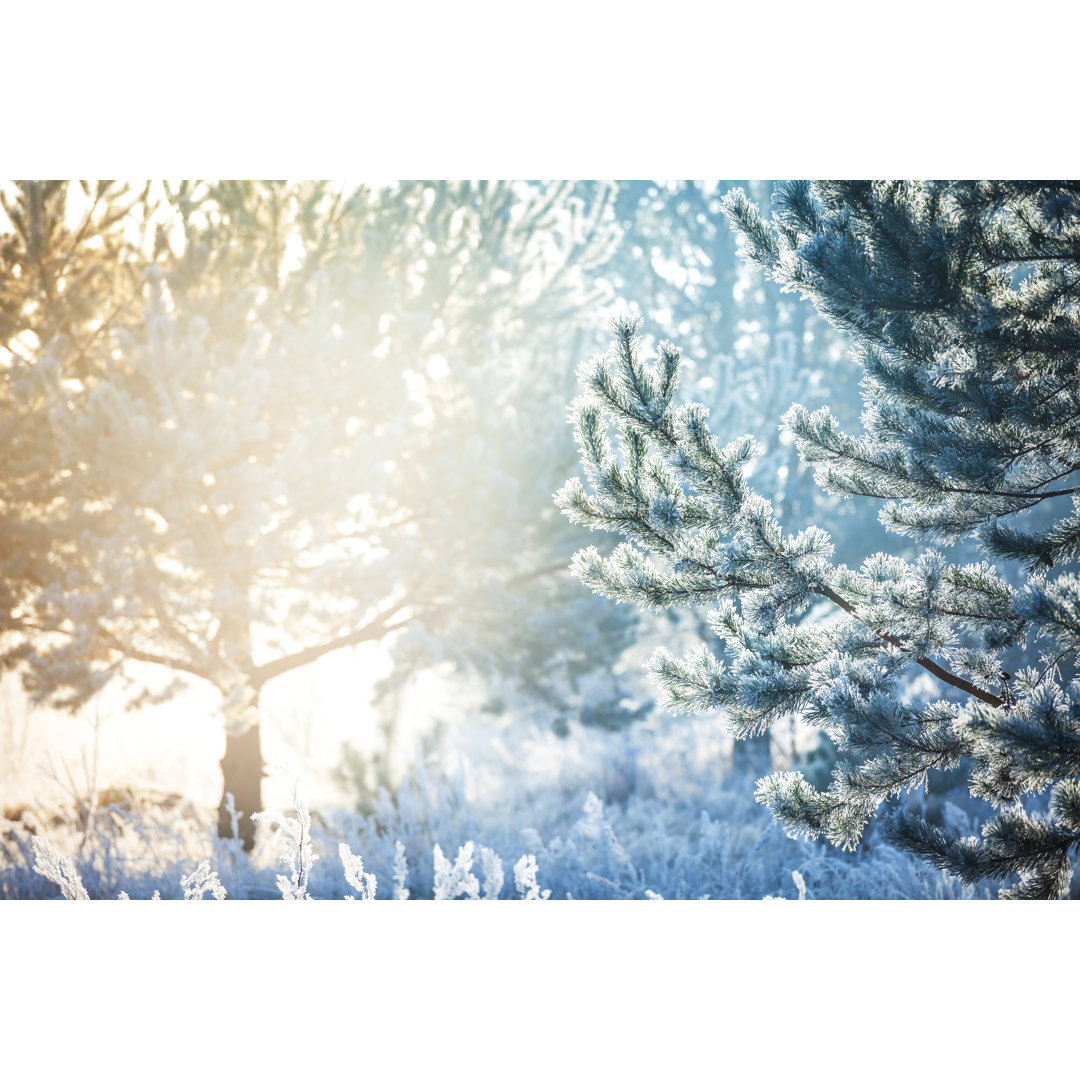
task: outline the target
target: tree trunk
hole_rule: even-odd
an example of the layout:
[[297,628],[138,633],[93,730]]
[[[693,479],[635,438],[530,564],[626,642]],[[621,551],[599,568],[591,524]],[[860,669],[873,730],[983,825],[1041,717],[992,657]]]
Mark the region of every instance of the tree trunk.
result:
[[[261,786],[264,763],[262,758],[259,721],[257,715],[243,731],[233,732],[227,724],[225,754],[221,761],[224,782],[223,795],[218,814],[218,835],[223,838],[237,837],[243,841],[243,849],[249,853],[254,847],[255,825],[251,815],[262,811]],[[234,811],[240,814],[234,834],[233,821],[227,805],[228,794],[233,795]]]
[[[242,840],[244,851],[249,852],[254,848],[255,830],[253,815],[262,811],[261,786],[264,764],[261,751],[258,689],[250,684],[249,674],[252,670],[249,588],[236,582],[249,582],[250,574],[246,571],[226,579],[221,591],[232,600],[223,611],[221,630],[221,655],[224,665],[219,684],[222,694],[222,712],[226,736],[226,750],[221,762],[224,782],[222,802],[219,807],[218,832],[222,838],[236,837]],[[229,795],[233,798],[234,812],[243,815],[234,823],[227,804]]]

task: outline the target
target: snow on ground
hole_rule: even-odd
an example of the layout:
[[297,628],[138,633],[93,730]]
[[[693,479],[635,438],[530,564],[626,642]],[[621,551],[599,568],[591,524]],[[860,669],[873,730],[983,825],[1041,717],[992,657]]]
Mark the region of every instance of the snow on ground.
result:
[[[231,898],[277,898],[282,894],[275,877],[283,872],[292,892],[303,875],[307,894],[320,899],[356,895],[345,876],[341,843],[375,876],[376,898],[392,898],[406,888],[412,898],[473,896],[574,898],[797,898],[802,885],[809,899],[848,898],[956,899],[990,894],[967,889],[884,843],[872,830],[858,854],[788,839],[754,801],[751,780],[729,775],[723,741],[706,721],[661,721],[613,734],[578,729],[561,739],[550,731],[474,725],[457,729],[438,755],[416,761],[397,790],[375,793],[365,813],[312,800],[303,845],[288,839],[297,830],[297,808],[261,826],[260,841],[252,859],[213,835],[211,814],[189,806],[148,806],[102,811],[92,823],[32,820],[6,826],[0,896],[56,898],[60,886],[33,870],[36,854],[28,824],[70,857],[91,898],[114,898],[123,891],[132,898],[179,898],[204,859]],[[269,804],[288,807],[292,799],[292,783],[279,778],[266,784]]]

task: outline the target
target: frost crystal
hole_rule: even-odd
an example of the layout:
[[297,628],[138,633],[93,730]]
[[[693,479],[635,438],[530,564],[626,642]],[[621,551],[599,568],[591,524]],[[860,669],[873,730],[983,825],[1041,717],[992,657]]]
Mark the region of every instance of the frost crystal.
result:
[[437,843],[434,848],[434,885],[433,900],[452,900],[461,895],[468,899],[479,899],[479,880],[471,873],[474,845],[471,840],[460,847],[455,862],[452,866]]
[[551,890],[540,891],[537,880],[538,865],[535,856],[531,854],[523,854],[514,865],[514,874],[515,888],[522,900],[547,900],[551,894]]
[[406,886],[408,874],[408,870],[405,849],[401,841],[397,840],[395,844],[395,857],[393,866],[394,900],[409,900],[410,892]]
[[365,874],[363,868],[363,862],[361,857],[352,853],[348,845],[342,841],[338,849],[347,882],[356,890],[362,900],[374,900],[376,892],[376,876],[372,873]]
[[34,866],[35,871],[59,886],[65,899],[74,900],[89,900],[90,898],[72,861],[67,857],[59,853],[53,845],[43,838],[35,836],[31,839],[36,858]]
[[279,860],[287,865],[290,871],[288,876],[278,875],[275,879],[283,898],[289,900],[308,900],[308,889],[311,867],[318,858],[313,849],[310,815],[306,801],[298,797],[298,786],[294,780],[293,795],[297,810],[296,818],[287,818],[276,811],[266,811],[252,815],[253,819],[265,820],[277,829],[274,840],[275,846],[280,851]]
[[216,872],[212,870],[208,861],[204,860],[199,865],[191,874],[181,878],[181,885],[184,890],[184,900],[202,900],[208,890],[215,900],[225,900],[227,895],[226,890],[220,881]]
[[484,899],[493,900],[498,900],[504,881],[504,872],[502,862],[498,855],[489,848],[481,846],[479,849],[480,863],[485,876],[484,885]]

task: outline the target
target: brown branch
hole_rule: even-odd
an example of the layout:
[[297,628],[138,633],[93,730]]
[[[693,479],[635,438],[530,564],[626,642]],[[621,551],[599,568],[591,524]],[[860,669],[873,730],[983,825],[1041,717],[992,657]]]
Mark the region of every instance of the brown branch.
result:
[[360,629],[255,667],[249,674],[249,682],[256,691],[271,679],[312,662],[333,651],[381,638],[407,624],[413,616],[394,622],[389,621],[390,616],[397,613],[393,612]]
[[182,671],[196,676],[200,678],[208,678],[207,672],[191,663],[178,658],[172,658],[149,653],[134,647],[125,645],[117,639],[110,633],[99,628],[98,633],[105,646],[129,659],[167,667],[173,670]]
[[[940,680],[996,708],[1006,703],[1004,698],[984,690],[973,683],[956,675],[927,657],[916,657],[914,661]],[[857,609],[829,587],[825,585],[816,587],[815,592],[827,598],[857,620],[867,625],[858,614]],[[879,638],[907,653],[913,650],[899,638],[889,633],[867,627]],[[1008,679],[1008,675],[1003,672],[1003,678]]]
[[[57,281],[62,277],[88,231],[92,221],[93,215],[99,205],[103,193],[99,188],[94,196],[92,204],[85,217],[69,249],[55,275]],[[67,194],[65,190],[65,207]]]
[[[166,667],[202,678],[208,678],[207,672],[180,658],[173,658],[150,653],[132,646],[125,645],[110,632],[99,626],[95,630],[95,636],[99,644],[111,651],[121,654],[124,658]],[[70,637],[74,636],[72,632],[61,627],[52,627],[24,619],[9,628],[15,631],[22,630],[46,634],[55,633]]]

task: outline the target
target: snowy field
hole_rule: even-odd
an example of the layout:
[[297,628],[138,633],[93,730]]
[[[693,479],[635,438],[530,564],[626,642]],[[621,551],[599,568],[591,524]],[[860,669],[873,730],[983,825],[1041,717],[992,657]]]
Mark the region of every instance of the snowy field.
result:
[[[0,897],[53,899],[63,894],[57,882],[35,871],[34,836],[46,838],[58,855],[68,857],[90,898],[179,899],[213,883],[234,899],[277,898],[283,895],[330,899],[358,895],[350,876],[377,899],[762,899],[957,899],[989,897],[990,891],[969,889],[873,836],[854,853],[788,839],[754,800],[752,784],[727,770],[729,747],[710,725],[685,721],[638,726],[620,734],[575,731],[570,739],[542,731],[515,735],[476,726],[461,729],[434,764],[415,763],[395,792],[379,791],[366,814],[340,807],[308,806],[301,786],[296,812],[292,778],[283,774],[265,784],[272,810],[261,823],[259,844],[250,859],[234,841],[217,839],[210,810],[186,799],[167,806],[141,805],[126,792],[92,815],[25,813],[24,820],[4,824],[5,867],[0,874]],[[350,856],[362,859],[362,877],[357,878]]]

